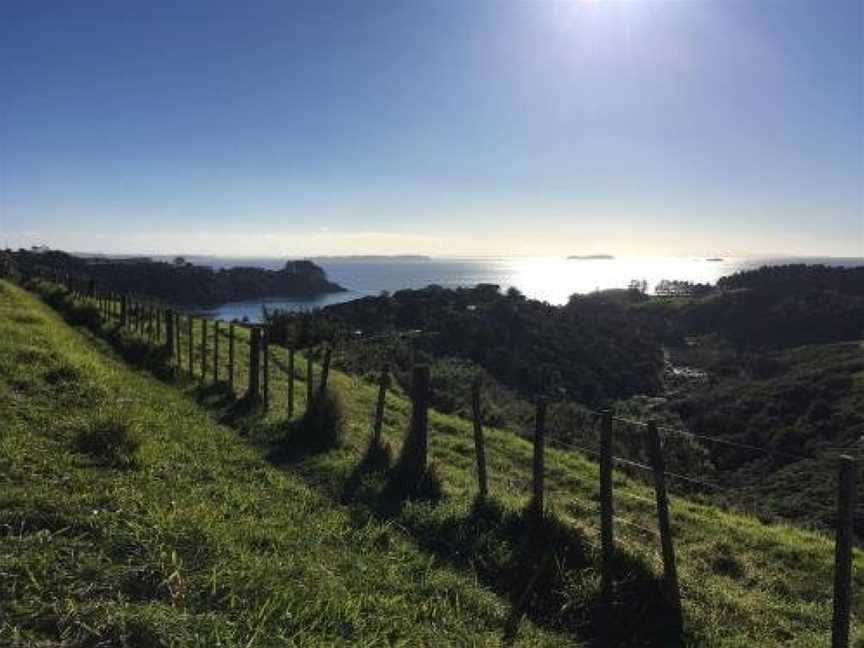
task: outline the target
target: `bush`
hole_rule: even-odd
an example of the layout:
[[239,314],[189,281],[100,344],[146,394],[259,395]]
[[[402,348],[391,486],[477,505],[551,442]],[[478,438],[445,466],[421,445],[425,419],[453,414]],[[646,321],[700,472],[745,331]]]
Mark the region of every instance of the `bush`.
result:
[[89,455],[102,464],[113,467],[126,469],[133,468],[137,465],[137,455],[140,445],[138,434],[126,423],[113,416],[107,416],[99,419],[89,426],[80,430],[76,435],[74,441],[75,448],[79,451]]
[[98,329],[101,324],[101,315],[99,310],[94,304],[68,304],[67,309],[68,314],[67,319],[71,324],[84,326],[93,330]]
[[329,385],[323,394],[317,394],[304,414],[297,434],[298,440],[307,448],[319,450],[338,447],[342,444],[345,436],[346,418],[343,400],[340,393]]

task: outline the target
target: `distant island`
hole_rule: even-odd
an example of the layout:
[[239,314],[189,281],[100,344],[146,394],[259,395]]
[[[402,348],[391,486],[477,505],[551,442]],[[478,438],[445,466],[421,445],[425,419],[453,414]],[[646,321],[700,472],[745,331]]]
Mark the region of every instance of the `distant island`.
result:
[[718,257],[711,257],[704,259],[709,262],[721,262],[725,259]]
[[343,287],[328,280],[324,270],[309,260],[289,260],[278,270],[250,267],[235,267],[216,270],[209,266],[193,264],[178,256],[171,262],[142,257],[77,256],[60,251],[32,250],[6,251],[16,271],[24,275],[53,274],[68,275],[81,281],[92,281],[101,288],[121,293],[128,292],[178,305],[212,306],[228,302],[275,297],[308,297],[346,291]]
[[571,255],[566,257],[567,260],[613,260],[615,257],[609,254],[589,254],[587,255]]
[[328,255],[309,257],[310,260],[317,261],[373,261],[377,262],[398,261],[429,261],[431,257],[424,255],[337,255],[329,256]]

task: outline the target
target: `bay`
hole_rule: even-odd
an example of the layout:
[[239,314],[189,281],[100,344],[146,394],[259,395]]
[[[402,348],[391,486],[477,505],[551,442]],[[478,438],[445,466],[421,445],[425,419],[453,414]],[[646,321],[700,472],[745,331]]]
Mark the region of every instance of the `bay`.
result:
[[[619,257],[611,259],[568,259],[561,257],[514,257],[354,258],[325,257],[311,259],[323,268],[330,279],[347,288],[347,292],[322,295],[312,298],[275,298],[226,303],[212,309],[195,309],[196,314],[226,320],[236,319],[256,322],[262,319],[262,307],[292,311],[306,311],[367,296],[410,288],[415,289],[434,284],[449,288],[474,286],[479,283],[497,284],[503,291],[513,287],[529,297],[558,305],[565,303],[572,294],[627,287],[631,280],[646,280],[650,293],[662,279],[714,284],[720,277],[766,265],[779,265],[793,263],[823,264],[834,266],[864,266],[864,257],[733,257],[716,260],[694,257]],[[274,269],[283,266],[287,258],[262,257],[258,258],[188,257],[190,261],[215,267],[252,266]]]

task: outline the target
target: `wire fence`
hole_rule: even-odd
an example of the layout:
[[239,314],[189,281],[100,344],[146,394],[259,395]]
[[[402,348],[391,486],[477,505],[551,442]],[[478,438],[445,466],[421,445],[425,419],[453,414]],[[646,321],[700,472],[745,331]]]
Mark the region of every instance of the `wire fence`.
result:
[[[750,504],[712,465],[710,448],[717,447],[746,452],[765,460],[787,462],[813,461],[816,457],[700,434],[685,429],[583,408],[552,407],[548,418],[544,415],[533,435],[534,469],[513,477],[513,448],[500,446],[490,436],[483,441],[482,420],[475,420],[475,436],[480,429],[481,448],[494,476],[497,467],[510,466],[504,487],[511,496],[518,494],[537,504],[539,478],[540,509],[566,519],[582,531],[585,542],[603,554],[612,537],[615,545],[640,553],[662,563],[666,580],[674,579],[678,590],[672,537],[675,523],[691,519],[722,533],[735,533],[726,520],[693,500],[701,495],[721,493],[731,503],[730,512],[752,512]],[[216,322],[165,308],[155,302],[111,293],[101,293],[76,285],[68,287],[76,303],[91,306],[105,323],[112,323],[131,339],[161,348],[166,360],[180,374],[235,398],[261,397],[268,410],[293,416],[306,410],[315,398],[315,381],[325,381],[331,360],[341,363],[356,357],[355,348],[365,348],[363,355],[382,367],[388,363],[386,355],[373,350],[376,344],[392,342],[393,336],[347,337],[335,344],[293,349],[271,343],[256,327],[237,322]],[[851,532],[842,537],[843,510],[838,512],[837,555],[834,632],[849,631],[849,602],[844,613],[842,570],[851,571]],[[543,454],[548,451],[581,457],[600,467],[593,471],[567,471],[543,466]],[[822,449],[820,457],[836,459],[841,468],[839,482],[843,481],[844,454],[860,455],[859,444]],[[849,523],[864,516],[854,503],[854,481],[850,493],[846,493]],[[617,475],[629,481],[622,487],[613,487],[612,467]],[[546,436],[546,427],[557,431],[556,436]],[[604,470],[610,475],[604,488]],[[407,336],[424,335],[419,330]]]

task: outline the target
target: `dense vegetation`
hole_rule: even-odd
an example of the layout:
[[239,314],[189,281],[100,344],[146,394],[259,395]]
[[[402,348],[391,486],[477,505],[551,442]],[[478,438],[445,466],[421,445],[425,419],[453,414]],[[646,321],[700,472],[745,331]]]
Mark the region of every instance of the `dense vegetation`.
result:
[[[724,495],[716,500],[747,506],[765,516],[778,516],[822,527],[829,526],[834,506],[833,479],[838,447],[854,451],[864,429],[864,269],[793,265],[753,270],[722,279],[714,290],[703,286],[690,297],[649,297],[638,291],[610,291],[573,297],[566,306],[556,307],[526,299],[515,290],[502,295],[494,286],[449,290],[434,286],[340,304],[309,315],[271,314],[268,319],[275,338],[300,347],[338,337],[338,366],[357,375],[369,375],[388,362],[402,386],[408,385],[410,365],[418,359],[433,365],[434,405],[443,411],[471,418],[470,385],[477,375],[483,378],[485,419],[517,430],[529,428],[532,396],[545,393],[558,401],[551,425],[553,435],[591,445],[597,439],[580,432],[584,408],[608,405],[623,415],[640,419],[649,417],[712,439],[761,447],[772,454],[724,446],[706,439],[690,442],[675,466],[684,472],[709,476],[735,488],[735,498]],[[683,379],[673,373],[677,365],[695,369],[702,379]],[[858,519],[858,535],[864,535],[864,516]]]
[[296,297],[343,291],[342,287],[329,281],[321,268],[310,261],[288,261],[282,269],[275,271],[251,267],[237,267],[215,270],[207,266],[197,266],[178,258],[172,263],[156,261],[146,258],[117,259],[101,257],[79,257],[56,251],[35,251],[19,250],[15,252],[7,251],[5,264],[23,277],[40,275],[55,276],[68,275],[82,284],[82,290],[93,284],[103,289],[157,299],[173,304],[203,306],[228,302],[269,297]]
[[496,381],[525,397],[548,395],[594,405],[640,393],[656,394],[660,386],[662,355],[659,342],[651,329],[639,326],[628,307],[629,301],[645,299],[636,293],[605,293],[573,298],[563,308],[528,299],[513,289],[502,295],[497,286],[479,285],[474,288],[447,289],[436,286],[361,299],[325,308],[316,327],[314,315],[272,314],[269,321],[274,338],[301,345],[315,339],[315,331],[324,337],[340,330],[355,338],[357,330],[368,336],[410,331],[410,353],[392,353],[401,366],[415,353],[457,367],[465,360],[483,368]]
[[[285,376],[274,374],[271,410],[236,416],[234,401],[220,383],[203,385],[178,378],[145,340],[92,319],[87,309],[48,285],[33,285],[71,320],[89,325],[74,331],[20,290],[0,282],[0,500],[1,639],[4,644],[125,645],[342,645],[346,644],[473,645],[581,645],[598,637],[597,468],[579,454],[551,447],[547,453],[547,496],[552,518],[538,543],[524,514],[531,466],[531,445],[508,430],[487,429],[491,496],[485,504],[476,502],[470,423],[431,411],[430,448],[438,489],[434,497],[401,494],[390,459],[398,454],[411,409],[397,386],[388,396],[384,433],[386,453],[371,462],[366,452],[375,386],[335,371],[330,378],[347,423],[340,445],[313,452],[303,444],[304,359],[298,355],[296,394],[298,418],[285,420]],[[672,499],[673,524],[684,598],[686,644],[704,646],[828,646],[831,599],[832,543],[828,537],[721,511],[675,495]],[[614,633],[627,645],[675,646],[659,591],[656,538],[638,529],[655,527],[650,487],[635,475],[615,474],[616,511],[626,522],[617,527],[619,545]],[[124,366],[115,353],[153,368],[168,384]],[[107,452],[93,452],[93,435],[116,439]]]

